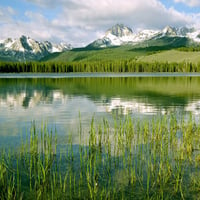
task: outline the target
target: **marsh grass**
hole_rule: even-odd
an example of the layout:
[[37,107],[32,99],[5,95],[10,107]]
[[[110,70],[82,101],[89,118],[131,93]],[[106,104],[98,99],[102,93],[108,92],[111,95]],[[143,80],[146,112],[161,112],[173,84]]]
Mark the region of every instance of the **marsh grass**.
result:
[[84,132],[82,126],[80,117],[79,136],[79,145],[73,144],[73,135],[69,136],[65,147],[61,149],[57,143],[58,138],[56,130],[49,130],[45,124],[38,128],[33,122],[30,132],[27,136],[26,141],[22,140],[20,149],[19,151],[9,150],[1,150],[0,159],[0,199],[110,199],[200,199],[200,125],[191,117],[186,120],[182,118],[178,121],[175,116],[167,117],[162,117],[144,121],[134,120],[128,117],[126,119],[115,121],[114,126],[109,124],[107,120],[103,119],[102,123],[96,124],[94,118],[92,119],[89,132]]

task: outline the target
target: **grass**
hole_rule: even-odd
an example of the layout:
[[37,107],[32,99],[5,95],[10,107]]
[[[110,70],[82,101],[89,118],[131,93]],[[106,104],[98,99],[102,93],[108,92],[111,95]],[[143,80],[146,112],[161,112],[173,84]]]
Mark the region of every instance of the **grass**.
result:
[[117,47],[113,47],[98,49],[94,49],[80,48],[74,49],[70,51],[55,55],[47,57],[46,57],[41,61],[61,62],[77,62],[82,61],[80,62],[97,61],[106,61],[123,60],[127,60],[133,59],[133,60],[137,57],[143,55],[145,55],[145,51],[132,51],[133,46],[131,45],[127,45],[125,46]]
[[164,51],[156,53],[157,54],[147,55],[139,57],[138,61],[147,62],[170,62],[168,63],[177,62],[177,63],[186,62],[196,63],[200,62],[200,52],[187,52],[175,50],[167,50],[169,51]]
[[[76,48],[70,51],[59,54],[57,53],[49,56],[42,59],[42,61],[61,62],[84,62],[99,61],[106,62],[104,61],[127,60],[137,60],[141,61],[148,62],[148,58],[154,55],[160,55],[160,51],[165,53],[166,50],[172,50],[173,54],[165,54],[165,56],[160,58],[159,62],[164,62],[173,60],[176,54],[179,56],[179,53],[174,50],[181,47],[185,47],[187,50],[187,46],[191,46],[190,42],[187,38],[171,37],[164,37],[154,40],[154,39],[143,42],[139,44],[133,45],[130,44],[119,46],[103,48],[95,48],[90,46],[83,48]],[[189,52],[184,52],[184,57],[185,55],[186,60],[192,56],[195,57],[196,54],[192,52],[188,53]],[[179,59],[172,61],[174,62],[179,62]],[[181,62],[185,60],[180,60]]]
[[46,125],[42,125],[40,129],[36,127],[34,123],[26,140],[23,140],[19,151],[9,150],[2,150],[0,156],[0,199],[200,199],[200,170],[199,166],[200,162],[200,126],[190,115],[190,118],[177,120],[175,116],[168,117],[164,116],[159,118],[155,118],[149,121],[137,121],[128,117],[122,120],[115,120],[114,125],[111,126],[105,118],[100,124],[95,124],[93,118],[88,132],[84,133],[80,121],[79,132],[79,145],[73,144],[73,139],[72,135],[68,137],[66,146],[62,148],[57,144],[57,135],[56,131],[48,130]]

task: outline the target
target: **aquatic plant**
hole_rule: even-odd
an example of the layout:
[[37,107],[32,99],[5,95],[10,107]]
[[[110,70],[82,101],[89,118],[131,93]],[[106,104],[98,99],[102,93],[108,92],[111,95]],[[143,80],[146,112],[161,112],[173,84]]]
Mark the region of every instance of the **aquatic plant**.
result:
[[96,124],[93,118],[88,132],[83,130],[80,117],[79,136],[79,145],[73,143],[73,135],[68,136],[64,147],[58,144],[58,138],[56,130],[49,129],[46,124],[42,125],[40,129],[33,123],[30,132],[27,136],[26,141],[22,140],[19,150],[6,149],[2,149],[0,155],[0,199],[110,199],[196,199],[200,198],[200,170],[199,166],[200,162],[200,125],[192,118],[177,120],[175,115],[169,117],[163,116],[149,120],[141,121],[132,119],[128,117],[124,119],[116,119],[113,126],[104,118],[102,123]]

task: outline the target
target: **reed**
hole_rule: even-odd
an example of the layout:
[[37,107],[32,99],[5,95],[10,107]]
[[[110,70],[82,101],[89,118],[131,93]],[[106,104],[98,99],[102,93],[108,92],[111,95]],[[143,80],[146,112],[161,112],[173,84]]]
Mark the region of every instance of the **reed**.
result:
[[192,118],[177,120],[174,114],[172,117],[161,117],[146,121],[133,120],[129,117],[116,121],[112,127],[105,118],[101,123],[95,124],[94,117],[91,122],[89,133],[85,132],[82,128],[80,119],[79,134],[80,134],[78,147],[73,142],[73,134],[69,136],[65,147],[61,148],[58,143],[58,138],[56,130],[49,130],[46,124],[42,124],[39,129],[34,122],[26,139],[22,141],[19,151],[8,150],[2,149],[0,155],[0,199],[105,199],[198,199],[200,196],[200,170],[199,166],[200,162],[200,134],[199,136],[200,125]]

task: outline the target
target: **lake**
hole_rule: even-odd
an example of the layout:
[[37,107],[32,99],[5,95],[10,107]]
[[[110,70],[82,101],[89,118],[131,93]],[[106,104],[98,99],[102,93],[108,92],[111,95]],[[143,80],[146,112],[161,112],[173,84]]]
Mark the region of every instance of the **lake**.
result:
[[132,118],[147,119],[157,115],[184,114],[192,113],[198,119],[200,112],[200,78],[199,74],[162,74],[157,73],[153,74],[40,74],[36,75],[32,74],[1,74],[0,79],[0,146],[12,146],[20,143],[21,135],[25,135],[34,120],[40,126],[42,122],[47,123],[48,125],[56,128],[60,137],[71,134],[76,138],[80,121],[85,129],[90,123],[93,116],[97,122],[105,118],[109,119],[125,117],[128,113]]
[[200,111],[200,74],[132,74],[127,74],[0,74],[0,81],[0,189],[0,198],[6,199],[9,195],[18,199],[68,199],[200,199],[199,187],[200,183],[200,139],[199,135],[200,129],[199,119]]

